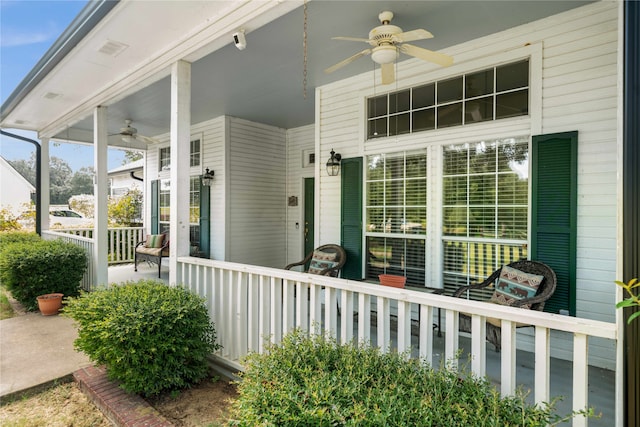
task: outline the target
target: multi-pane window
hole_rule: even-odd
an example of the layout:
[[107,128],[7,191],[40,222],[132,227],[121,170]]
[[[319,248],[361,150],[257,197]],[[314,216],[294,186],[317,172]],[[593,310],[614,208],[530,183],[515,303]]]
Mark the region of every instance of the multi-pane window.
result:
[[427,218],[426,214],[427,204],[427,156],[425,150],[367,156],[366,195],[366,235],[368,259],[366,277],[372,279],[377,279],[377,275],[382,273],[406,275],[408,284],[424,285],[426,232]]
[[[443,220],[442,225],[444,264],[444,289],[453,290],[460,286],[485,278],[500,266],[527,257],[528,221],[528,171],[529,157],[527,136],[443,147]],[[475,294],[478,299],[484,296]]]
[[190,141],[190,167],[195,167],[200,166],[201,148],[200,139],[195,139]]
[[383,137],[442,128],[529,114],[529,60],[524,60],[471,73],[400,91],[374,97],[367,99],[368,139]]
[[169,170],[170,168],[170,147],[163,147],[159,149],[159,170],[162,171]]
[[[189,208],[190,222],[190,255],[198,255],[200,251],[200,176],[190,176]],[[158,201],[159,216],[158,214],[159,233],[169,233],[170,221],[170,179],[162,179],[160,181]]]
[[[190,167],[199,167],[201,160],[201,142],[199,138],[190,141]],[[163,147],[159,149],[159,171],[165,171],[170,169],[171,162],[170,153],[170,147]]]

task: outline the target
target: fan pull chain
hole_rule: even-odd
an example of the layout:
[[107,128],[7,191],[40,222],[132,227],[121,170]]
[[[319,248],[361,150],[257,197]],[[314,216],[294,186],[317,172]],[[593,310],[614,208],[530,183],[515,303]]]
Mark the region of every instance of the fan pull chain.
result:
[[307,49],[307,27],[308,15],[307,10],[308,6],[307,4],[307,0],[304,0],[304,5],[303,9],[304,15],[303,38],[303,96],[306,101],[307,95],[307,62],[308,58]]

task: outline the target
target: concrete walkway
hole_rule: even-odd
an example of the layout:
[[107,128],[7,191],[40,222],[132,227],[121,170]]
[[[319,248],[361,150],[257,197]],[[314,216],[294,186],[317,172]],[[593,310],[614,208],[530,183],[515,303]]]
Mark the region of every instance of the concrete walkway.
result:
[[89,357],[73,349],[73,343],[77,336],[77,330],[72,319],[58,315],[50,316],[43,316],[38,312],[33,312],[0,321],[0,401],[33,388],[39,387],[68,376],[80,368],[90,364]]
[[[12,304],[17,314],[14,318],[0,320],[0,401],[4,401],[9,397],[18,395],[31,389],[42,387],[53,382],[72,378],[72,374],[79,369],[92,365],[89,359],[85,354],[75,350],[73,344],[77,336],[77,328],[72,319],[60,315],[43,316],[38,312],[26,313],[14,300]],[[157,279],[157,267],[141,263],[136,274],[132,264],[123,265],[109,268],[109,283],[118,283],[130,280],[149,279]],[[165,267],[162,272],[162,280],[168,281],[168,271]]]

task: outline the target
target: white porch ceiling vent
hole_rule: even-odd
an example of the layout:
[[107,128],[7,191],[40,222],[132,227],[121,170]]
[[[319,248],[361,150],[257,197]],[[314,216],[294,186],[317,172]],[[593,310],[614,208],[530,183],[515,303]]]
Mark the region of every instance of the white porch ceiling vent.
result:
[[129,45],[120,42],[108,40],[98,49],[98,52],[114,57],[117,57],[118,55],[129,47]]

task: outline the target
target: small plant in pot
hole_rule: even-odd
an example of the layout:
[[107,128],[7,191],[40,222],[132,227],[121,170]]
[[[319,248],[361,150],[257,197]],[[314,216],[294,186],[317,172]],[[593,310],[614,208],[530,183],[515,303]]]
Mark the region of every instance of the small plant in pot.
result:
[[5,245],[0,252],[0,279],[13,296],[17,300],[28,310],[38,310],[38,297],[50,294],[62,294],[66,297],[80,295],[80,283],[87,267],[87,255],[83,249],[73,244],[57,240],[52,241],[38,240],[28,242],[20,241]]

